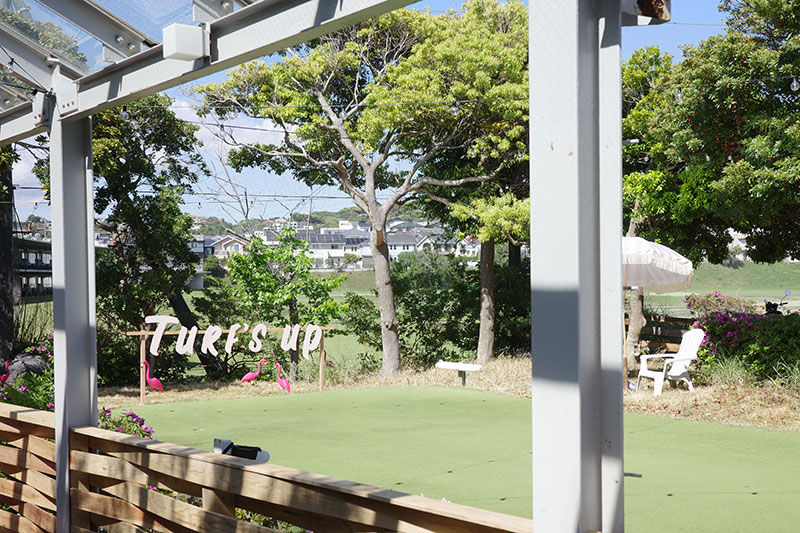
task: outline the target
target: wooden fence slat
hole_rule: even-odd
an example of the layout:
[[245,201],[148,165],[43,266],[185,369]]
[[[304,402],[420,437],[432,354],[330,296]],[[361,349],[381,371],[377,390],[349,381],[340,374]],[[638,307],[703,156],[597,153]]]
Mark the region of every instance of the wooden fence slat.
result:
[[204,510],[209,511],[227,516],[235,516],[235,495],[229,493],[225,493],[206,488],[202,488],[202,501]]
[[104,527],[109,533],[141,533],[141,529],[132,524],[125,522],[117,522]]
[[14,514],[4,510],[0,510],[0,527],[8,531],[22,533],[42,533],[42,530],[26,518],[22,516]]
[[21,501],[31,503],[40,507],[47,508],[52,508],[53,504],[47,497],[31,486],[12,479],[0,478],[0,495],[6,496]]
[[53,412],[39,410],[7,403],[0,402],[0,418],[6,419],[10,419],[35,425],[54,429],[55,425]]
[[54,442],[46,440],[42,438],[31,435],[22,436],[16,433],[0,431],[0,441],[4,442],[17,448],[23,449],[55,464],[55,446]]
[[29,469],[55,476],[55,464],[26,451],[19,449],[0,445],[0,462],[7,465],[20,467],[22,469]]
[[53,439],[55,438],[55,433],[52,428],[36,425],[0,417],[0,431],[4,431],[24,436],[25,435],[35,435],[41,437]]
[[88,474],[92,476],[91,481],[92,485],[101,488],[117,484],[121,481],[128,481],[200,497],[202,493],[202,487],[194,483],[160,473],[151,469],[147,469],[112,456],[99,455],[87,452],[73,451],[70,455],[70,466],[71,472]]
[[56,533],[56,517],[33,504],[28,503],[12,498],[0,495],[0,503],[13,507],[17,513],[24,516],[44,531]]
[[172,531],[174,527],[130,503],[114,497],[95,493],[87,492],[76,489],[70,489],[70,502],[71,508],[81,510],[93,515],[110,518],[119,521],[129,522],[146,529],[151,528],[160,531]]
[[280,506],[264,500],[236,496],[236,507],[284,521],[312,531],[321,531],[387,533],[394,530],[381,528],[371,525],[360,524],[305,510],[301,511],[290,507]]
[[129,483],[122,483],[106,490],[111,494],[157,516],[165,517],[172,522],[201,533],[215,533],[221,531],[235,531],[239,533],[279,533],[273,529],[242,521],[217,513],[211,512],[137,485]]
[[18,468],[0,464],[0,471],[12,476],[16,480],[31,486],[52,502],[52,506],[46,507],[55,510],[56,490],[56,483],[55,479],[34,470],[19,470]]

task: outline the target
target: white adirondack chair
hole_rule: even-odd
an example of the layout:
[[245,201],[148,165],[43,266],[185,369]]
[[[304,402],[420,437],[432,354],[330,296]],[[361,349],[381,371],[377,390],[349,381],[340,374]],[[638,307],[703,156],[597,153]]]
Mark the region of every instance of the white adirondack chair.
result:
[[[691,329],[683,335],[681,344],[677,353],[654,354],[641,356],[641,363],[636,388],[639,389],[642,377],[648,377],[654,379],[654,396],[659,396],[662,392],[665,379],[684,381],[688,386],[689,390],[693,392],[693,386],[688,372],[688,368],[692,361],[697,360],[697,353],[706,333],[701,329]],[[664,359],[663,370],[648,369],[648,360],[659,359]]]

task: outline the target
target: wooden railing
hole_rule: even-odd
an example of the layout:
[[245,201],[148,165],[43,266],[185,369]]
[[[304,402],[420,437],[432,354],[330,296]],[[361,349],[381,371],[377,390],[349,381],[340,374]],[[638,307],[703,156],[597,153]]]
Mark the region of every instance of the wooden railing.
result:
[[43,533],[56,531],[56,499],[54,425],[54,414],[0,402],[0,471],[4,474],[0,479],[0,503],[3,507],[0,511],[0,531]]
[[[269,464],[256,464],[247,460],[89,427],[77,427],[70,430],[70,499],[73,533],[84,533],[99,527],[110,532],[132,532],[144,529],[181,532],[264,532],[276,530],[236,518],[237,508],[267,516],[318,532],[358,531],[531,532],[533,528],[530,520],[365,485]],[[56,532],[56,499],[54,425],[53,413],[0,403],[0,472],[0,532]]]
[[[256,464],[247,460],[88,427],[71,429],[70,471],[73,482],[78,479],[78,486],[70,491],[74,525],[87,530],[91,523],[107,528],[113,524],[123,524],[126,532],[134,527],[151,528],[157,531],[203,532],[238,531],[244,532],[273,531],[271,529],[235,519],[237,508],[282,520],[318,532],[351,531],[532,532],[532,522],[525,519],[360,484],[269,464]],[[196,505],[174,498],[178,494],[194,498]]]

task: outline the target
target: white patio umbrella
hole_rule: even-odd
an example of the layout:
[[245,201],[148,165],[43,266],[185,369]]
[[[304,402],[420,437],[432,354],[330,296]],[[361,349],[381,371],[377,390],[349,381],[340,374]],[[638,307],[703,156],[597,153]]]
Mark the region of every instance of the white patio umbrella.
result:
[[690,287],[693,270],[691,261],[668,247],[637,237],[622,237],[622,243],[623,265],[624,265],[623,288],[638,287],[649,293],[664,293],[676,291]]
[[[640,288],[646,293],[666,293],[684,289],[690,286],[693,271],[693,264],[688,259],[668,247],[637,237],[622,237],[623,273],[623,289]],[[627,338],[623,344],[624,387],[628,388],[627,369]],[[625,328],[623,319],[623,337]]]

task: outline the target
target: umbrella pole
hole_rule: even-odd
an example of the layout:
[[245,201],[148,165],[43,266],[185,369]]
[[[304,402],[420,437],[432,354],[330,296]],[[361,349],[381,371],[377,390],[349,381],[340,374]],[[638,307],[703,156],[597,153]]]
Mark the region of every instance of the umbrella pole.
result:
[[623,373],[622,387],[625,392],[628,388],[628,374],[627,351],[627,340],[625,318],[625,297],[626,291],[623,287],[622,296],[622,326],[623,348],[623,360],[622,365]]

